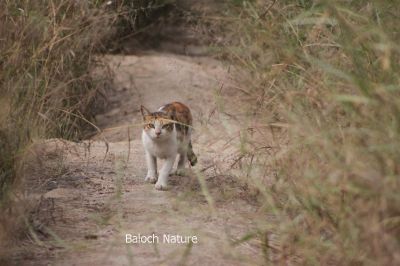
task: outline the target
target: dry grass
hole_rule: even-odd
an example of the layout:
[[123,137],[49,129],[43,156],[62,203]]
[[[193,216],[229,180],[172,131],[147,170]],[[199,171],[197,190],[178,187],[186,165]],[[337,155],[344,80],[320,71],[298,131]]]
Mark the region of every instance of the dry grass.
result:
[[[263,209],[276,219],[266,219],[257,232],[250,232],[242,241],[255,237],[260,239],[267,264],[286,264],[290,261],[308,265],[398,265],[400,261],[399,247],[400,229],[400,94],[400,35],[396,1],[332,1],[284,0],[271,6],[263,1],[234,1],[236,5],[226,11],[218,23],[224,23],[223,54],[246,70],[245,75],[238,77],[242,82],[243,108],[256,133],[270,130],[273,134],[248,134],[242,138],[241,153],[238,158],[253,192],[257,186]],[[0,168],[1,208],[7,215],[0,216],[0,243],[8,245],[6,230],[13,234],[21,224],[19,205],[11,204],[9,187],[15,182],[18,159],[33,139],[52,136],[61,136],[77,140],[81,135],[84,123],[80,116],[89,119],[99,93],[104,88],[105,80],[94,81],[87,73],[96,63],[93,56],[116,32],[114,25],[136,25],[137,13],[129,13],[124,8],[130,1],[113,2],[113,7],[106,6],[106,1],[29,1],[4,1],[0,3],[0,87]]]
[[0,2],[0,139],[0,212],[9,214],[0,216],[0,244],[8,245],[9,238],[18,237],[18,232],[24,231],[23,215],[26,211],[18,200],[16,186],[23,181],[18,178],[18,170],[21,166],[21,158],[35,139],[58,137],[77,140],[91,127],[88,121],[92,120],[94,113],[104,105],[103,91],[107,88],[112,77],[111,75],[93,78],[89,73],[100,64],[96,60],[95,54],[106,50],[114,41],[128,30],[133,32],[139,24],[143,25],[153,6],[163,6],[157,1],[144,0],[132,1],[73,1],[63,0],[41,1],[32,0],[18,1],[7,1]]
[[[241,76],[243,99],[251,104],[244,107],[248,119],[261,127],[256,130],[270,129],[277,137],[273,140],[257,134],[247,136],[242,144],[244,169],[252,168],[256,172],[262,174],[253,183],[259,187],[259,179],[264,181],[263,200],[267,212],[276,214],[278,223],[267,222],[257,235],[265,240],[263,250],[269,263],[286,263],[291,260],[301,264],[312,265],[396,265],[400,263],[400,163],[400,34],[398,26],[400,19],[396,11],[399,7],[394,1],[279,1],[262,17],[266,2],[235,1],[236,5],[223,15],[225,40],[223,54],[247,70],[245,75]],[[270,147],[280,147],[276,153],[269,153],[265,150],[255,153],[253,147]],[[271,233],[279,238],[279,247],[271,247]],[[244,159],[255,155],[250,162]]]

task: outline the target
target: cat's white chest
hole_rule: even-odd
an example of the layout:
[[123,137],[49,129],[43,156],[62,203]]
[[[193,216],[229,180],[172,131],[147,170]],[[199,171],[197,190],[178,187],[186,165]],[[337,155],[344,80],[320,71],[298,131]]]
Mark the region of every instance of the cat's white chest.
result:
[[142,140],[144,147],[152,156],[164,159],[172,156],[176,156],[178,150],[178,146],[176,136],[172,136],[166,139],[165,139],[158,141],[152,140],[143,130],[142,135]]

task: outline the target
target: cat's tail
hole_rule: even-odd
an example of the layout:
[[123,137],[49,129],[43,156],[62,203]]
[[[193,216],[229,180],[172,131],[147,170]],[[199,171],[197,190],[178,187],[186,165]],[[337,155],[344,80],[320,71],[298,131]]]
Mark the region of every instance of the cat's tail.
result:
[[188,147],[187,156],[187,157],[189,161],[191,166],[194,166],[197,162],[197,157],[193,151],[192,144],[190,140]]

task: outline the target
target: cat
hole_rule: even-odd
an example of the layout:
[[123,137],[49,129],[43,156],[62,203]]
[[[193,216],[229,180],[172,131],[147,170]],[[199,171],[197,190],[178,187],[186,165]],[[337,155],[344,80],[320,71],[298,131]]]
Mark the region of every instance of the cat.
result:
[[[168,188],[167,184],[169,175],[175,162],[177,156],[179,153],[179,159],[176,174],[181,176],[184,172],[185,164],[188,160],[193,167],[197,162],[197,156],[194,154],[191,141],[192,125],[192,116],[189,108],[185,105],[179,102],[172,102],[161,107],[155,112],[151,112],[142,105],[141,109],[144,125],[142,133],[142,140],[144,147],[148,171],[144,181],[155,184],[156,190],[165,190]],[[157,158],[166,159],[157,178]]]

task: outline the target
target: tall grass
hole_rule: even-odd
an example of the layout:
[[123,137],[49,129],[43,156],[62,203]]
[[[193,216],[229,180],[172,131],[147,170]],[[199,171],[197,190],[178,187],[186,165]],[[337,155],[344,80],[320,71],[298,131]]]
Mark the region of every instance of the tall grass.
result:
[[21,164],[21,156],[33,140],[41,138],[60,137],[76,140],[81,138],[84,131],[89,127],[88,121],[92,120],[94,114],[104,103],[103,93],[112,77],[108,76],[93,78],[91,71],[100,64],[96,59],[96,53],[103,52],[109,47],[113,39],[120,37],[128,30],[133,32],[138,26],[138,20],[142,26],[154,5],[160,6],[159,1],[146,0],[128,1],[107,1],[91,0],[79,1],[57,0],[22,0],[12,1],[6,0],[0,2],[0,213],[0,243],[6,245],[6,240],[20,224],[18,216],[19,205],[13,203],[14,186],[19,183],[18,170]]
[[[280,147],[275,153],[257,152],[258,161],[251,160],[251,167],[262,169],[265,186],[263,202],[267,211],[275,214],[278,222],[266,221],[261,233],[267,260],[271,262],[271,253],[278,253],[272,263],[286,263],[292,259],[307,265],[398,265],[400,261],[400,58],[400,17],[397,11],[400,7],[397,1],[384,0],[380,1],[279,1],[262,17],[265,6],[249,1],[237,1],[235,6],[225,13],[229,21],[225,51],[228,56],[247,70],[246,76],[241,77],[246,99],[251,103],[247,108],[248,118],[263,130],[269,127],[277,138],[273,139],[255,135],[246,139],[244,146],[269,146]],[[270,239],[271,234],[279,237],[279,252],[271,248]]]

